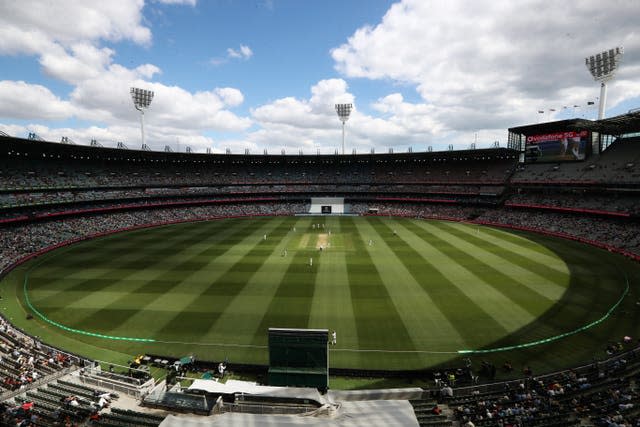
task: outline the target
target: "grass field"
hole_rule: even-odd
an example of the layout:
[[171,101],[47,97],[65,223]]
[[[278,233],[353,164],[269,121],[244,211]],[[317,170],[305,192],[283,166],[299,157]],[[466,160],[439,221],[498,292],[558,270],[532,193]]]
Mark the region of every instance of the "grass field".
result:
[[[202,359],[267,364],[266,332],[269,327],[324,328],[337,330],[338,344],[331,348],[331,366],[370,369],[415,369],[441,365],[469,355],[473,360],[511,361],[517,367],[528,364],[541,371],[583,362],[600,353],[608,341],[640,333],[637,299],[640,270],[638,264],[598,249],[564,240],[460,223],[393,218],[313,217],[276,217],[252,219],[234,219],[176,225],[113,235],[57,250],[18,268],[3,280],[4,312],[13,322],[46,340],[97,359],[122,361],[142,352],[180,356],[192,353]],[[600,319],[605,320],[579,333],[571,332]],[[567,335],[547,343],[528,344],[563,334]],[[35,312],[35,320],[25,321],[24,312]],[[491,350],[486,353],[460,354],[465,350]]]

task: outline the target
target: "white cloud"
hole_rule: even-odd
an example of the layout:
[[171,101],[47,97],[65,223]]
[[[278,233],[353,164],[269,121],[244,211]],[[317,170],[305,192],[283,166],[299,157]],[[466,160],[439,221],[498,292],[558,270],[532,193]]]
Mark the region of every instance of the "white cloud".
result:
[[196,6],[197,2],[197,0],[154,0],[155,2],[163,4],[172,5],[188,5],[194,7]]
[[227,87],[225,88],[216,88],[215,92],[227,106],[234,107],[242,104],[244,100],[244,96],[243,96],[242,92],[234,88]]
[[[359,28],[344,44],[331,51],[337,70],[346,76],[376,80],[385,79],[414,86],[422,99],[422,103],[407,105],[397,93],[382,99],[374,106],[377,112],[394,115],[391,121],[413,129],[431,130],[435,134],[443,132],[458,132],[462,135],[481,130],[492,132],[515,125],[535,121],[537,109],[546,107],[581,104],[598,96],[598,84],[593,82],[584,66],[584,57],[623,43],[628,52],[639,51],[640,39],[637,35],[637,18],[640,14],[640,2],[617,0],[608,5],[604,13],[601,2],[594,0],[571,2],[532,0],[525,3],[506,0],[446,1],[405,0],[392,6],[378,25]],[[611,85],[609,106],[640,95],[640,85],[636,72],[640,58],[633,54],[633,59],[626,58],[617,80]]]
[[220,56],[209,59],[208,63],[213,66],[219,66],[227,63],[231,60],[247,60],[253,56],[253,52],[250,47],[241,44],[239,49],[231,48],[227,48],[226,52],[226,56]]
[[[355,108],[346,126],[347,149],[386,151],[390,147],[403,152],[408,146],[445,148],[450,142],[463,149],[478,136],[479,144],[505,140],[507,127],[537,121],[537,110],[555,107],[559,115],[563,105],[582,105],[598,96],[598,84],[591,79],[583,64],[583,57],[617,45],[623,45],[627,53],[616,80],[609,87],[609,107],[640,94],[640,40],[636,30],[640,1],[612,0],[603,14],[601,2],[590,0],[575,2],[529,0],[525,3],[502,0],[463,1],[405,0],[392,6],[378,24],[357,28],[345,43],[330,52],[341,77],[309,82],[310,90],[306,96],[289,96],[296,88],[268,102],[251,107],[251,117],[243,117],[231,111],[245,102],[245,93],[234,87],[187,89],[162,82],[163,71],[154,63],[120,64],[114,43],[125,41],[145,50],[152,42],[151,28],[143,16],[144,0],[105,1],[101,3],[72,0],[45,1],[27,0],[18,2],[0,1],[0,55],[28,55],[37,58],[44,74],[71,87],[67,94],[27,81],[0,81],[0,118],[27,121],[76,119],[93,124],[80,129],[40,125],[39,129],[56,141],[63,135],[85,142],[97,136],[105,141],[139,141],[138,112],[133,108],[128,89],[133,86],[154,90],[156,96],[145,116],[148,143],[159,150],[166,145],[192,145],[195,150],[213,145],[218,151],[228,147],[237,153],[247,148],[254,152],[314,151],[332,152],[341,144],[341,126],[334,109],[334,103],[353,103]],[[372,80],[357,88],[370,86],[379,81],[391,89],[364,105],[365,94],[350,92],[347,81],[352,78]],[[254,52],[248,45],[240,44],[223,51],[209,62],[214,65],[251,59]],[[153,0],[157,3],[196,6],[196,0]],[[225,139],[214,140],[205,134],[223,133]]]
[[104,40],[113,41],[129,40],[144,45],[151,43],[151,30],[142,24],[142,10],[145,0],[113,0],[97,2],[88,2],[81,0],[58,0],[54,1],[36,0],[0,1],[0,52],[13,54],[18,53],[43,53],[43,48],[47,48],[50,42],[68,46],[80,42]]
[[353,102],[353,95],[346,92],[347,88],[346,82],[341,79],[328,79],[319,82],[311,88],[312,96],[307,100],[301,100],[291,97],[287,97],[276,100],[270,104],[266,104],[252,110],[252,116],[263,125],[274,124],[286,125],[301,129],[321,128],[326,129],[336,122],[337,118],[334,108],[335,102]]
[[341,149],[341,124],[334,109],[335,103],[354,103],[355,107],[346,126],[346,151],[350,152],[354,148],[359,152],[369,152],[373,147],[378,153],[392,147],[401,148],[422,145],[440,131],[438,125],[426,117],[432,107],[419,104],[405,103],[401,94],[393,94],[379,100],[373,105],[373,109],[385,114],[385,118],[370,116],[359,111],[354,95],[348,92],[347,83],[341,79],[327,79],[319,82],[311,88],[311,96],[307,99],[299,99],[292,97],[281,98],[252,110],[252,116],[261,128],[249,134],[247,138],[249,142],[265,147],[272,151],[284,148],[288,151],[295,151],[302,149],[308,153],[314,153],[318,147],[324,152],[332,152],[336,149]]
[[52,120],[65,119],[71,117],[74,113],[75,109],[69,102],[62,100],[56,96],[46,87],[39,85],[29,84],[23,81],[0,81],[0,117],[8,117],[16,119],[35,119]]
[[[88,128],[77,130],[42,126],[43,136],[58,134],[53,140],[59,140],[61,131],[66,136],[87,140],[99,136],[108,140],[138,140],[137,115],[129,95],[130,86],[141,87],[154,90],[155,97],[145,118],[149,145],[160,150],[166,143],[181,138],[199,146],[212,143],[211,139],[201,135],[204,131],[241,132],[252,125],[251,119],[237,115],[227,109],[243,104],[244,96],[240,90],[228,87],[191,92],[179,87],[150,81],[163,72],[157,65],[146,63],[129,68],[114,62],[115,50],[99,44],[127,39],[144,46],[151,42],[151,32],[143,23],[141,12],[145,2],[138,0],[91,3],[76,1],[37,2],[30,0],[25,2],[0,2],[0,54],[25,54],[37,56],[44,74],[71,85],[72,89],[65,99],[43,86],[26,82],[6,81],[0,82],[0,117],[23,120],[63,120],[78,119],[99,124]],[[252,50],[242,45],[238,53],[248,59]],[[192,4],[196,2],[175,2]]]
[[114,51],[108,48],[98,48],[94,46],[86,44],[74,44],[68,52],[59,45],[54,45],[40,56],[40,62],[44,73],[52,77],[72,84],[80,81],[99,76],[106,66],[110,64]]
[[238,59],[248,59],[253,56],[253,51],[248,46],[244,45],[240,45],[240,49],[228,48],[227,51],[227,55],[229,58]]

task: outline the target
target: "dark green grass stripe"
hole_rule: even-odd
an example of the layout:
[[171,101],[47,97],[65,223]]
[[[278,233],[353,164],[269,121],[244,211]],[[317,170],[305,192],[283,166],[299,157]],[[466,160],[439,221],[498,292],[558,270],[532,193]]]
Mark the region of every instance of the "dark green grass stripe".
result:
[[181,248],[189,246],[189,241],[184,238],[188,235],[198,235],[204,231],[191,226],[181,231],[172,228],[177,226],[158,227],[158,228],[135,231],[103,237],[87,241],[77,245],[70,246],[67,252],[56,260],[54,269],[47,272],[47,277],[56,277],[55,272],[69,268],[76,268],[80,264],[87,266],[98,265],[107,260],[129,255],[132,248],[143,248],[143,250],[155,250],[161,253],[156,246],[159,242],[166,246],[168,241]]
[[[456,258],[465,268],[478,277],[490,277],[485,282],[519,306],[535,316],[541,315],[541,310],[551,305],[554,301],[545,297],[523,285],[514,286],[514,279],[506,274],[474,256],[472,252],[466,252],[464,257],[457,256]],[[402,225],[424,240],[433,241],[437,243],[442,251],[453,256],[457,251],[458,255],[461,250],[447,242],[442,238],[411,222],[406,222]],[[481,245],[484,241],[455,229],[446,229],[438,227],[445,232],[449,232],[459,238],[483,250],[485,249],[495,255],[530,271],[527,267],[509,259],[511,253],[505,250],[493,250]],[[566,279],[566,275],[561,278]],[[442,223],[431,225],[438,225]]]
[[[533,257],[520,254],[511,250],[506,249],[502,246],[498,244],[474,235],[460,230],[453,224],[443,222],[429,223],[446,233],[450,233],[506,260],[509,262],[560,285],[566,280],[566,275],[556,269],[552,268]],[[530,250],[538,245],[527,245],[526,247]],[[486,227],[482,227],[482,233],[485,233]],[[546,256],[551,256],[547,252]],[[495,236],[497,239],[501,236]],[[524,246],[520,243],[518,246]]]
[[[152,291],[158,283],[152,279],[147,280],[127,281],[127,277],[136,274],[136,270],[113,270],[100,276],[101,282],[97,283],[100,288],[94,288],[94,279],[86,280],[84,286],[77,285],[73,287],[80,291],[93,292],[106,291],[110,288],[121,283],[127,283],[127,293],[108,305],[94,312],[92,316],[81,318],[75,318],[75,321],[81,323],[83,328],[89,329],[102,328],[102,318],[109,317],[131,298],[132,294]],[[250,221],[240,221],[226,231],[215,235],[201,234],[197,242],[208,241],[232,241],[238,243],[246,237],[246,230],[250,225]],[[200,267],[226,252],[227,246],[216,248],[216,253],[212,254],[212,249],[208,247],[202,250],[201,253],[207,252],[208,257],[200,261]],[[52,297],[47,297],[47,305],[64,307],[69,304],[64,292],[59,302]],[[192,258],[188,258],[170,268],[180,269],[187,265],[193,266]],[[112,321],[112,328],[118,327],[129,319],[124,316],[120,316]],[[171,292],[177,284],[175,280],[168,287],[166,283],[161,285],[167,292]],[[154,292],[156,297],[146,301],[146,306],[165,293]],[[186,239],[193,239],[194,235],[182,235]],[[160,260],[157,265],[163,264]]]
[[[387,239],[387,245],[395,252],[397,257],[405,266],[415,279],[429,295],[433,302],[469,345],[475,345],[486,342],[487,336],[497,336],[507,334],[505,328],[479,306],[452,282],[426,258],[403,240],[399,238]],[[392,236],[392,230],[387,223],[379,218],[372,220],[372,225],[381,236]],[[469,334],[469,325],[473,325],[475,333]]]
[[[212,283],[198,291],[194,289],[191,306],[184,307],[168,321],[164,320],[162,327],[153,334],[163,340],[180,339],[184,341],[186,336],[190,342],[199,342],[203,336],[207,334],[211,326],[217,321],[236,295],[244,288],[251,277],[261,266],[280,241],[279,237],[285,235],[289,227],[288,222],[283,218],[278,217],[274,218],[261,219],[252,224],[254,234],[260,227],[270,237],[264,241],[258,237],[253,247],[249,250]],[[201,300],[209,301],[211,296],[215,297],[214,301],[208,306],[207,315],[203,317],[202,321],[193,322],[193,313],[196,307],[202,305]],[[173,289],[168,291],[170,295],[175,289],[183,284],[178,282]],[[227,250],[237,245],[226,246],[228,239],[224,240]],[[157,299],[164,295],[158,295]]]
[[[57,250],[47,256],[47,262],[34,271],[31,279],[45,278],[49,280],[65,276],[67,269],[77,269],[78,265],[89,266],[98,264],[106,259],[110,259],[120,256],[124,256],[122,247],[109,245],[108,242],[116,236],[109,236],[91,240]],[[146,241],[154,241],[154,235],[152,234],[146,234]]]
[[[162,232],[156,238],[153,232],[145,233],[146,239],[142,241],[133,238],[126,248],[120,247],[114,248],[107,245],[103,246],[99,244],[104,240],[108,241],[112,238],[99,239],[96,243],[92,241],[72,247],[70,251],[61,253],[55,252],[45,262],[42,266],[46,268],[46,276],[39,275],[37,269],[32,276],[30,285],[33,290],[53,280],[67,277],[68,270],[77,270],[79,266],[90,268],[116,268],[120,270],[145,268],[152,263],[159,263],[155,258],[164,260],[168,256],[189,247],[193,244],[205,239],[206,233],[193,229],[188,233],[179,233],[174,229],[172,238],[162,238],[164,230],[152,230]],[[67,290],[101,289],[99,288],[90,288],[92,284],[100,285],[99,279],[104,279],[105,275],[95,277],[99,280],[94,283],[93,279],[78,281],[75,286],[66,286]],[[88,256],[78,259],[76,254],[88,254]],[[123,239],[127,236],[118,236],[119,239]],[[157,242],[151,246],[149,242]],[[65,287],[55,286],[59,289]]]
[[[416,349],[409,333],[389,294],[388,290],[377,271],[376,264],[371,257],[364,241],[357,229],[353,218],[345,218],[341,228],[351,232],[354,248],[358,256],[358,263],[346,261],[347,270],[351,296],[352,308],[355,319],[359,345],[361,349],[380,349],[381,342],[385,342],[388,347],[383,350],[391,350],[412,351]],[[377,318],[381,320],[372,324],[372,320]],[[419,356],[415,356],[416,361]]]
[[[161,266],[168,262],[167,257],[159,255],[166,253],[167,247],[158,245],[154,247],[140,248],[132,243],[129,250],[121,252],[119,256],[109,258],[102,255],[102,249],[95,249],[96,263],[86,267],[106,268],[107,270],[102,274],[88,279],[68,281],[68,285],[56,284],[57,293],[46,298],[51,301],[56,301],[57,296],[65,297],[64,292],[72,292],[76,291],[93,292],[105,290],[141,270]],[[177,234],[177,240],[163,241],[170,248],[177,248],[171,253],[175,255],[178,247],[188,249],[191,245],[207,241],[214,236],[204,233],[196,233],[195,229],[193,233]],[[29,288],[34,296],[32,301],[37,301],[37,289],[42,288],[47,288],[47,284],[52,278],[37,278],[30,281]],[[173,268],[187,267],[186,261],[175,266]],[[52,259],[50,263],[58,263],[58,259]],[[242,228],[237,232],[240,236]],[[62,305],[68,301],[60,301]],[[74,271],[79,266],[75,265]]]
[[268,232],[269,238],[265,241],[258,241],[254,247],[229,268],[226,272],[194,297],[194,304],[198,304],[199,300],[205,296],[215,296],[215,302],[209,306],[209,311],[200,319],[194,322],[193,307],[186,307],[178,313],[154,335],[164,340],[176,339],[187,336],[190,342],[199,342],[202,338],[219,319],[235,296],[242,292],[251,278],[255,274],[274,251],[281,239],[288,231],[290,227],[289,223],[282,218],[275,218],[271,220],[277,225]]
[[219,296],[223,295],[234,296],[240,293],[254,274],[262,267],[268,257],[272,254],[288,233],[290,228],[290,223],[281,219],[274,219],[277,223],[276,227],[269,232],[267,240],[261,241],[248,252],[223,275],[210,285],[203,293],[205,295],[212,295]]
[[316,251],[298,250],[295,255],[267,308],[253,338],[252,345],[265,345],[267,341],[267,332],[269,327],[290,328],[307,328],[308,326],[312,300],[315,288],[315,278],[318,267],[321,262],[320,257],[314,257],[314,266],[309,266],[309,258],[314,255]]
[[[233,246],[246,238],[247,228],[253,228],[249,221],[244,222],[236,222],[224,232],[214,235],[202,235],[204,238],[198,242],[204,241],[211,242],[211,246],[204,248],[198,253],[182,261],[171,267],[171,270],[181,270],[187,267],[194,269],[191,271],[197,271],[215,259],[227,252],[229,242],[234,242]],[[100,318],[109,317],[112,313],[117,311],[132,298],[140,298],[138,295],[151,291],[156,286],[157,282],[151,279],[149,280],[141,281],[137,284],[130,284],[127,294],[123,295],[115,301],[97,311],[94,315],[85,320],[92,328],[101,328]],[[171,294],[181,283],[179,278],[172,281],[169,286],[163,285],[166,290],[164,293],[155,292],[151,292],[154,296],[141,302],[139,311],[141,312],[160,298]],[[130,319],[123,316],[116,322],[114,321],[111,327],[115,328],[120,326]],[[199,261],[195,262],[192,260],[202,253],[207,253],[208,257],[204,258],[198,257]],[[215,245],[215,242],[225,242],[225,245]],[[114,282],[121,280],[126,280],[126,278],[118,279],[114,277]],[[156,324],[163,322],[158,317]],[[161,277],[165,276],[160,273]]]

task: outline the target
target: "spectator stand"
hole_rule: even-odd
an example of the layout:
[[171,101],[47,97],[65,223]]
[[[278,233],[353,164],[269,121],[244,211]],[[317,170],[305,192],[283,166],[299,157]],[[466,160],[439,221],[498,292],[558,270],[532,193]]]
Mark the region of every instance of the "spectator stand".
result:
[[1,364],[5,369],[5,379],[4,384],[5,390],[0,395],[0,401],[6,401],[25,391],[35,389],[56,379],[76,371],[86,364],[91,362],[78,356],[44,344],[20,330],[10,325],[5,319],[0,317],[0,340],[2,344],[2,351],[17,357],[16,361],[11,360],[11,356],[2,358]]

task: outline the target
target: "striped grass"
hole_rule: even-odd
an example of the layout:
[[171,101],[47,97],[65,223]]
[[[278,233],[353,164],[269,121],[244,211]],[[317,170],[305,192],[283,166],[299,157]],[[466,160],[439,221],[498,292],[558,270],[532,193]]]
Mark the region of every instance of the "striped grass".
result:
[[[226,357],[235,362],[267,364],[267,328],[272,327],[326,328],[338,331],[338,345],[331,348],[331,364],[335,367],[370,369],[416,369],[458,363],[460,350],[484,350],[531,342],[567,332],[598,319],[618,300],[628,278],[632,296],[638,289],[639,265],[604,251],[558,239],[461,223],[393,218],[327,217],[266,218],[234,219],[175,225],[113,235],[55,251],[23,266],[4,279],[1,286],[12,291],[20,303],[1,308],[21,326],[80,353],[103,359],[99,354],[126,357],[143,352],[179,356],[195,353],[199,358],[217,360]],[[596,327],[553,343],[524,349],[470,356],[478,361],[488,359],[549,369],[589,359],[606,345],[608,339],[639,333],[638,311],[628,297],[611,318]],[[33,307],[50,320],[74,329],[111,336],[154,339],[154,343],[108,340],[64,331],[41,320],[24,322],[18,309],[26,310],[22,290],[24,282]]]

